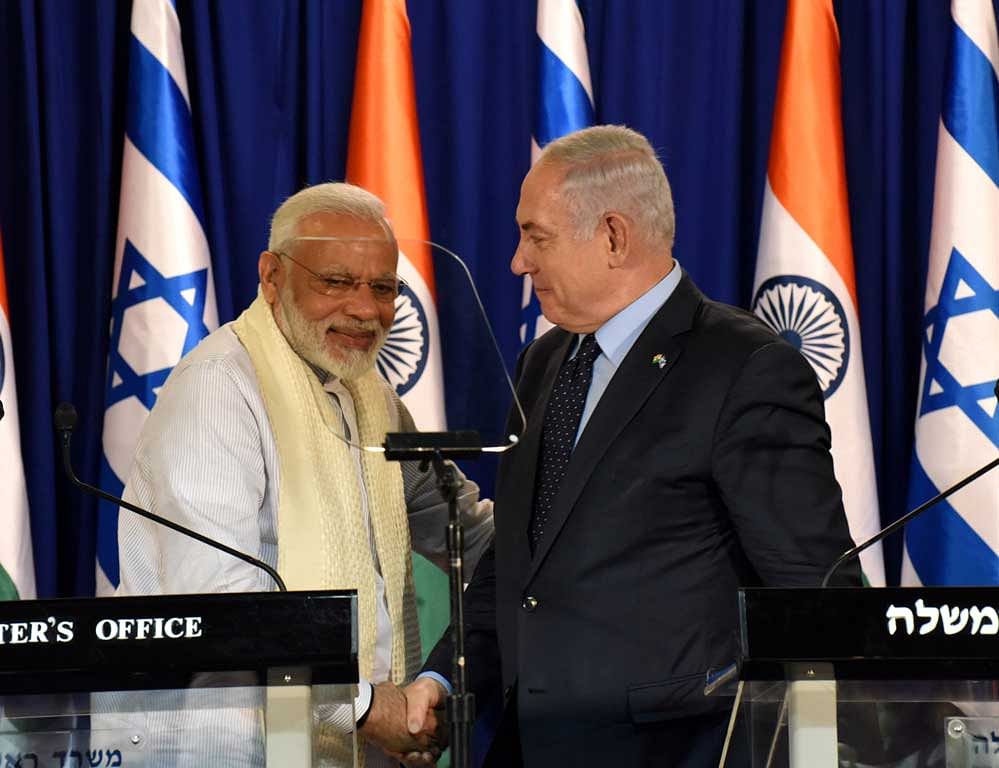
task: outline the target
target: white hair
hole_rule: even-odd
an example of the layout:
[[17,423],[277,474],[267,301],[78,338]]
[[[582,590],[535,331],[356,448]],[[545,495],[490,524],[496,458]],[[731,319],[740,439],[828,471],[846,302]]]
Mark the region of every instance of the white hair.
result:
[[620,125],[600,125],[570,133],[546,145],[536,163],[567,167],[560,190],[567,203],[577,239],[587,239],[592,237],[601,216],[609,211],[616,211],[632,218],[649,241],[672,247],[675,233],[675,217],[671,189],[662,165],[649,141],[640,133]]
[[304,188],[286,199],[275,212],[271,221],[268,249],[274,251],[295,236],[299,221],[306,216],[316,213],[326,213],[346,215],[374,222],[383,228],[388,236],[392,237],[392,231],[386,219],[385,206],[379,198],[360,187],[344,182],[327,182]]

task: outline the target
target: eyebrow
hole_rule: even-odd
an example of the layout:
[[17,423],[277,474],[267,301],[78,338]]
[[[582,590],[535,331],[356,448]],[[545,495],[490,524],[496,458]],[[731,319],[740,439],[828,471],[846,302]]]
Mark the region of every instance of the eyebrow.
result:
[[[322,270],[317,270],[317,274],[325,276],[332,275],[345,275],[353,277],[357,277],[356,273],[352,271],[344,265],[334,264]],[[397,272],[387,271],[375,276],[371,279],[394,278],[400,278]]]
[[530,220],[521,224],[519,222],[518,225],[520,230],[526,233],[530,233],[535,231],[539,231],[545,233],[550,233],[550,230],[549,230],[537,222]]

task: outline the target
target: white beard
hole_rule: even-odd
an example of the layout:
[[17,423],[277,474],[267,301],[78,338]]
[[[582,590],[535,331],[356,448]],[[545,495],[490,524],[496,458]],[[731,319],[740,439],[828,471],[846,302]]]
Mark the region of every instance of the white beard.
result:
[[289,344],[296,353],[312,365],[325,371],[343,380],[352,381],[362,376],[374,367],[379,352],[389,332],[377,320],[361,321],[362,320],[342,321],[337,325],[357,331],[373,332],[375,337],[369,350],[339,349],[340,358],[335,357],[329,353],[326,339],[329,323],[308,322],[298,311],[290,297],[282,295],[277,307],[276,319]]

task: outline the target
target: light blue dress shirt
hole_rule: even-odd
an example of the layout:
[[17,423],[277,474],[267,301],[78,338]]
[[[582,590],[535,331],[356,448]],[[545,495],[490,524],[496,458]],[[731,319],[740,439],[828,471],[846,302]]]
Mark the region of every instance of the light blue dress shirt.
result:
[[[594,334],[601,351],[594,362],[592,379],[576,436],[576,444],[590,417],[616,371],[652,318],[673,293],[680,281],[682,273],[679,263],[674,260],[674,266],[668,274],[645,293],[604,323]],[[583,337],[581,333],[572,356],[576,353]]]

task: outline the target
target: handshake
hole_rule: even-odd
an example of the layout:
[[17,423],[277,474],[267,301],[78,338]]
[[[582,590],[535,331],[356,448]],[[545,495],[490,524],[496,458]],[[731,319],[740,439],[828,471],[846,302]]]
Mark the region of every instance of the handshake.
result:
[[376,745],[408,767],[423,766],[434,766],[442,751],[447,745],[447,725],[443,718],[439,718],[448,692],[435,680],[424,677],[401,689],[389,681],[373,686],[371,707],[359,732],[366,740]]

